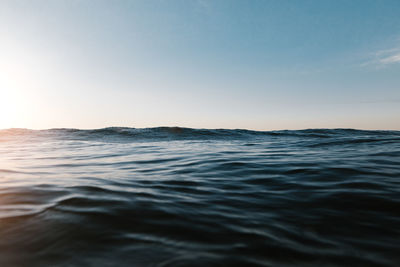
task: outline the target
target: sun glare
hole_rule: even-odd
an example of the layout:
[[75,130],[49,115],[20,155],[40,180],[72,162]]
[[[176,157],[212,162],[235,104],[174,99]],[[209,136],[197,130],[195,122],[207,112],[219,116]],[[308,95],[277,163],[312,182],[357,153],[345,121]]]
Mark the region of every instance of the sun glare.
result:
[[0,129],[8,128],[12,127],[16,127],[16,122],[18,110],[17,108],[16,99],[15,93],[10,90],[9,90],[2,88],[0,92]]
[[7,69],[1,67],[0,82],[0,129],[23,127],[20,120],[22,116],[23,108],[27,108],[22,95],[22,89],[24,84],[22,82],[21,76],[24,73],[19,73],[15,71],[11,67]]
[[11,128],[26,127],[26,122],[23,114],[28,114],[30,100],[28,98],[30,89],[35,82],[34,67],[32,63],[32,58],[27,54],[19,53],[19,50],[15,49],[9,49],[10,55],[3,57],[3,59],[0,63],[0,129]]

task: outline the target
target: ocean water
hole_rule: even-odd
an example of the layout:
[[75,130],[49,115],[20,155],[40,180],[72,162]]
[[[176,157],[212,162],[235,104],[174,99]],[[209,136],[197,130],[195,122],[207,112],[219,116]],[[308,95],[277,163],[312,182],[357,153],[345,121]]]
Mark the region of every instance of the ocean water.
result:
[[0,131],[0,266],[342,266],[400,266],[400,131],[366,131],[347,129],[318,129],[295,131],[258,132],[243,130],[206,130],[161,127],[148,129],[112,128],[93,130],[57,129],[38,131],[15,129]]

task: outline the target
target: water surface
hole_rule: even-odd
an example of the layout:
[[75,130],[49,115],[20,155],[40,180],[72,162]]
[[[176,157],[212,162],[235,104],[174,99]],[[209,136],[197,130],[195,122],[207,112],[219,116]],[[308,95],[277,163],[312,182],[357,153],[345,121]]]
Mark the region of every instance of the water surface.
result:
[[161,127],[148,129],[112,128],[93,130],[59,129],[40,131],[18,129],[0,130],[0,266],[400,266],[400,131],[364,131],[347,129],[258,132],[242,130],[207,130]]

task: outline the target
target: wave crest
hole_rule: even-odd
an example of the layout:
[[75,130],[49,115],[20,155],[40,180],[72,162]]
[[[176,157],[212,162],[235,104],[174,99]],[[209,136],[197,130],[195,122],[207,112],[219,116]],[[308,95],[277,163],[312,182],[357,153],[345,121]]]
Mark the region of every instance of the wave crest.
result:
[[52,137],[73,140],[126,140],[152,140],[156,141],[182,139],[194,140],[235,139],[252,138],[275,137],[297,137],[318,139],[321,138],[344,138],[348,137],[354,140],[359,139],[373,141],[385,139],[389,138],[391,140],[398,141],[400,136],[400,131],[365,130],[349,129],[316,129],[294,130],[264,131],[258,131],[242,129],[200,129],[180,127],[164,127],[142,128],[116,127],[108,127],[97,129],[85,129],[59,128],[45,130],[13,129],[0,130],[0,141],[8,140],[13,138],[28,139],[39,137]]

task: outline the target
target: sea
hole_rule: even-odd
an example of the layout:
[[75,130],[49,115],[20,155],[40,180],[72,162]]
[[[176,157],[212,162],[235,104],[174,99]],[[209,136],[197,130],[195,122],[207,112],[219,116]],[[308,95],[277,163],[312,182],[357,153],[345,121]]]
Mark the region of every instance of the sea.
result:
[[92,130],[64,129],[38,130],[14,129],[0,130],[0,266],[179,266],[400,266],[400,131],[372,131],[349,129],[322,129],[263,131],[161,127],[144,129],[112,127]]

